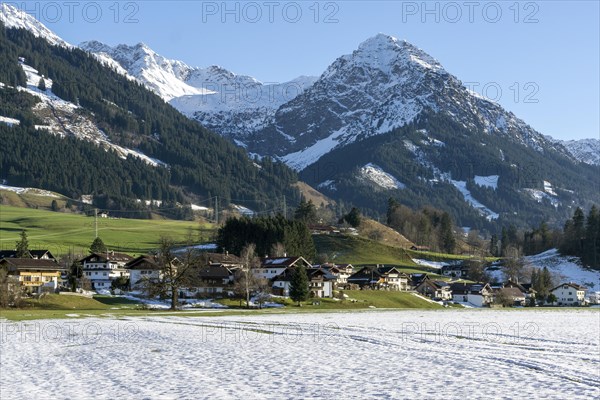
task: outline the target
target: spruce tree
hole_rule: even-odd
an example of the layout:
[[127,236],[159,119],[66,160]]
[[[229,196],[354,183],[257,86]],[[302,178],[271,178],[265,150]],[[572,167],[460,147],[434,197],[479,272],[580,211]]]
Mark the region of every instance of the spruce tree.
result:
[[44,78],[42,77],[41,77],[38,84],[38,89],[45,92],[47,89]]
[[306,270],[303,266],[299,266],[294,269],[290,282],[289,297],[294,301],[300,306],[300,302],[308,300],[309,291],[308,284],[308,278]]
[[590,210],[586,222],[585,231],[585,235],[582,258],[583,263],[593,268],[600,268],[600,215],[595,205]]
[[96,254],[101,254],[106,252],[107,248],[100,237],[96,237],[92,243],[90,247],[90,252]]
[[27,235],[25,230],[23,230],[20,235],[20,240],[16,242],[16,257],[18,258],[22,258],[29,257],[29,245]]

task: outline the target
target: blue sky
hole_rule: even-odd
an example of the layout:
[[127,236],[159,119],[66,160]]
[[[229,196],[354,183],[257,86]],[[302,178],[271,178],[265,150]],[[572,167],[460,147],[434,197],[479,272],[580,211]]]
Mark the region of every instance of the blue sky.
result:
[[9,1],[34,15],[65,40],[74,44],[93,39],[111,44],[144,42],[160,54],[196,66],[220,65],[236,73],[250,75],[264,82],[283,82],[301,75],[320,75],[338,56],[352,52],[362,41],[380,32],[409,41],[439,60],[446,69],[478,92],[493,99],[541,132],[560,139],[600,138],[600,55],[599,30],[600,10],[598,1],[455,1],[428,2],[418,1],[267,1],[250,2],[190,1],[25,2]]

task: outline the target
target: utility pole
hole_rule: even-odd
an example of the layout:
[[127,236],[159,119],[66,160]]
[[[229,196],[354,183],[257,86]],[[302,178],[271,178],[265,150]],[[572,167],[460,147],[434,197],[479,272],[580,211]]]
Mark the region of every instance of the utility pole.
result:
[[219,219],[218,202],[218,196],[216,196],[215,199],[215,222],[217,226],[219,223]]
[[97,220],[98,216],[98,210],[96,207],[94,210],[95,215],[95,219],[94,223],[95,227],[95,238],[98,238],[98,224]]

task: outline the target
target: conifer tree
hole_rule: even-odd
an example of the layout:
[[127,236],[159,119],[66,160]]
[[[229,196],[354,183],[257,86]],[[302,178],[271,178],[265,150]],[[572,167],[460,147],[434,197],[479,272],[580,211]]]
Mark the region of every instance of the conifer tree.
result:
[[309,290],[308,285],[308,278],[306,270],[303,266],[299,266],[294,269],[290,282],[289,297],[294,301],[300,306],[300,302],[305,301],[308,299]]
[[25,230],[22,230],[21,234],[20,235],[20,240],[16,242],[16,256],[17,258],[21,258],[28,257],[29,255],[28,250],[29,252],[29,245],[27,235]]

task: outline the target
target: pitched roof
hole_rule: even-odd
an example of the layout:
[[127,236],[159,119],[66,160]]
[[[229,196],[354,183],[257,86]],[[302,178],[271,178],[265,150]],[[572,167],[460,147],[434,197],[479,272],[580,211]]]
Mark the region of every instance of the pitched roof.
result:
[[569,283],[563,283],[550,290],[553,291],[560,288],[564,286],[568,286],[580,291],[585,291],[587,288],[578,284],[571,282],[567,282]]
[[202,254],[202,258],[208,261],[208,263],[219,264],[244,264],[244,261],[239,257],[233,254],[225,253],[214,253],[206,252]]
[[115,251],[110,251],[105,253],[93,253],[79,261],[83,262],[88,261],[95,259],[99,262],[113,261],[120,262],[129,262],[134,258],[128,255],[129,254],[114,252]]
[[310,265],[310,263],[300,256],[289,256],[284,257],[266,257],[261,260],[262,267],[287,267],[294,266],[297,262],[302,261],[305,265]]
[[142,255],[126,263],[125,268],[129,269],[138,270],[155,270],[162,269],[158,263],[156,256]]
[[10,271],[18,270],[31,269],[44,270],[66,270],[66,268],[61,266],[52,260],[44,259],[18,258],[6,258],[1,260],[0,259],[0,264],[9,266],[8,267]]
[[497,290],[496,292],[501,293],[502,293],[513,298],[520,298],[525,297],[525,293],[520,289],[516,287],[505,287]]
[[198,276],[202,279],[223,279],[228,278],[231,274],[231,270],[221,265],[211,265],[207,266],[204,266],[197,269]]
[[472,283],[460,282],[456,282],[449,285],[451,289],[454,294],[479,294],[485,288],[489,290],[490,288],[487,283]]
[[[45,256],[50,259],[54,259],[55,258],[49,250],[28,250],[27,252],[31,259],[32,258],[39,259]],[[0,259],[5,258],[17,258],[17,250],[0,250]]]
[[50,259],[54,259],[55,258],[49,250],[45,250],[41,249],[43,250],[29,250],[29,253],[33,256],[31,257],[40,259],[45,256]]

